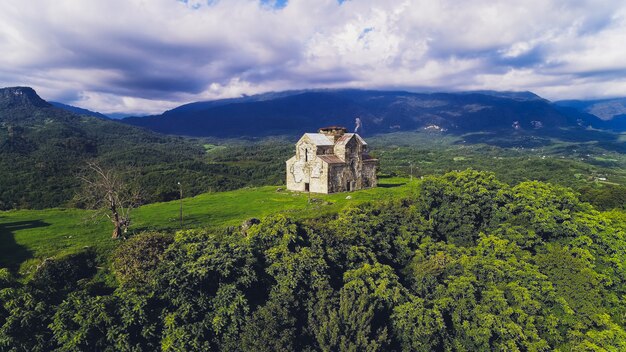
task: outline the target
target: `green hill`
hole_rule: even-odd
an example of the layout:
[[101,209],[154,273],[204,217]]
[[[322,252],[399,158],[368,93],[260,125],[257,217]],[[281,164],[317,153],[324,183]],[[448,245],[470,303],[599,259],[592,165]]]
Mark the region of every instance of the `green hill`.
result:
[[[280,187],[270,186],[256,188],[246,188],[227,192],[207,193],[183,200],[184,228],[196,228],[228,226],[238,226],[245,220],[252,217],[258,218],[276,213],[285,213],[298,218],[318,216],[325,213],[335,213],[347,206],[378,199],[387,199],[400,195],[408,195],[412,188],[406,179],[398,178],[381,179],[381,187],[347,194],[321,195],[313,195],[310,204],[307,194],[287,192],[276,192]],[[42,210],[15,210],[0,212],[0,267],[8,267],[16,269],[23,264],[23,273],[27,272],[46,258],[64,255],[81,251],[89,247],[105,255],[120,242],[110,238],[111,226],[107,219],[90,220],[90,210],[54,208]],[[135,233],[152,230],[169,232],[180,229],[179,213],[180,201],[173,201],[146,205],[133,210],[131,231]],[[349,195],[351,199],[345,199]]]

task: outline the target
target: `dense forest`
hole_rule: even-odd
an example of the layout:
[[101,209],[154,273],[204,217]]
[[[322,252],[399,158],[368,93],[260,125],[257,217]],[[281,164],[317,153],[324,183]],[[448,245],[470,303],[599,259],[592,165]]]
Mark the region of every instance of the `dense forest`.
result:
[[212,351],[476,351],[495,350],[518,351],[626,351],[626,219],[623,211],[600,212],[580,200],[570,188],[531,180],[512,185],[501,182],[491,173],[469,170],[425,177],[407,198],[356,206],[345,213],[300,221],[281,214],[220,230],[185,230],[174,235],[144,232],[121,243],[106,265],[115,277],[114,284],[102,278],[103,259],[88,251],[46,261],[26,280],[17,280],[8,270],[0,270],[0,350],[13,351]]

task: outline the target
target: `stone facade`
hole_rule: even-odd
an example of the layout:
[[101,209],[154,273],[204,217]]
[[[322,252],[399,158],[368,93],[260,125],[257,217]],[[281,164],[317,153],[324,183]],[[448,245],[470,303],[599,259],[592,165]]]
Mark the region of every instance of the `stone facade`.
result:
[[356,133],[346,133],[346,128],[334,126],[320,129],[317,133],[305,133],[296,144],[296,155],[286,161],[286,181],[287,189],[297,191],[319,193],[330,193],[350,191],[373,187],[377,185],[376,173],[378,160],[370,157],[367,152],[367,143]]

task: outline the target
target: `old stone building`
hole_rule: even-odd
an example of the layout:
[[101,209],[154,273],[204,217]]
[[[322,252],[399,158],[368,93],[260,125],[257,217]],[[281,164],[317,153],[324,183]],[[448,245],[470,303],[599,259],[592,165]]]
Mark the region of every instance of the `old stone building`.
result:
[[373,187],[377,185],[376,172],[378,160],[370,157],[367,152],[367,144],[357,133],[346,133],[346,128],[334,126],[320,129],[317,133],[305,133],[296,144],[296,155],[286,161],[286,181],[287,189],[297,191],[320,193],[332,193],[356,190]]

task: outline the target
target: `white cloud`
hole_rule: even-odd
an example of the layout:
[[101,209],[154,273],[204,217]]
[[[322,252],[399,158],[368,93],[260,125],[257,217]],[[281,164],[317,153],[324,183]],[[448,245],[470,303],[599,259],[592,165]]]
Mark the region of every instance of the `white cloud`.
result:
[[510,1],[466,0],[347,1],[342,3],[335,0],[290,0],[283,9],[274,7],[281,2],[247,0],[211,1],[189,0],[102,0],[86,1],[64,0],[2,0],[0,7],[0,86],[31,85],[46,99],[57,100],[104,112],[155,113],[189,101],[229,97],[272,90],[330,87],[345,87],[450,90],[476,89],[531,90],[553,99],[626,95],[626,48],[622,43],[626,33],[626,5],[621,1],[514,0]]

